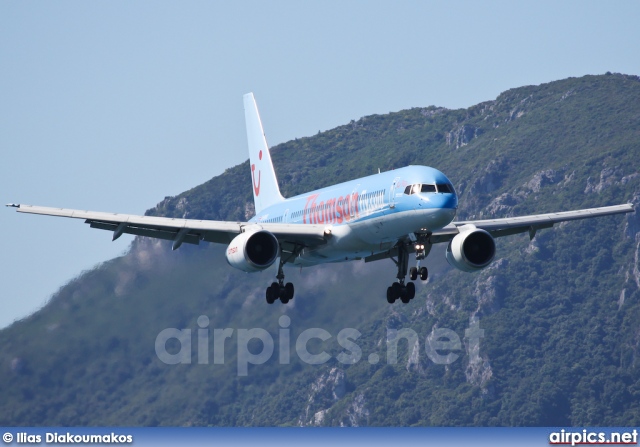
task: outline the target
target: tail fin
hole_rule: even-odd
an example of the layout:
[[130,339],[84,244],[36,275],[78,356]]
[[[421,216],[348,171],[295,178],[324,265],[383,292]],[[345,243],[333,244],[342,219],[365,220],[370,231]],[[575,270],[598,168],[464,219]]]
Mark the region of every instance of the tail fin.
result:
[[252,178],[254,201],[256,214],[273,204],[284,201],[279,189],[269,150],[267,145],[256,103],[252,92],[244,95],[244,103],[246,126]]

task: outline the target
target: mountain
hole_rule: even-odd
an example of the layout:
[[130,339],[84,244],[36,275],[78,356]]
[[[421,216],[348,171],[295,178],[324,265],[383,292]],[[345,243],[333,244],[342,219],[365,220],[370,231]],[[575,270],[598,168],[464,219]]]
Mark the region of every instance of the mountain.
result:
[[[392,261],[346,263],[301,270],[284,268],[288,279],[296,284],[296,298],[287,305],[265,303],[264,290],[276,274],[274,270],[248,275],[230,268],[224,259],[225,247],[206,244],[171,251],[169,243],[137,237],[126,254],[85,272],[56,292],[42,310],[0,332],[0,426],[178,425],[259,426],[284,425],[611,426],[640,424],[640,217],[638,213],[567,223],[539,232],[532,241],[523,234],[497,240],[496,262],[475,275],[452,270],[444,260],[444,247],[436,246],[426,262],[432,275],[427,283],[417,284],[416,298],[409,304],[386,304],[385,291],[396,275]],[[372,173],[413,164],[436,166],[451,178],[460,195],[459,219],[514,216],[634,202],[640,206],[640,77],[607,73],[512,89],[494,99],[466,109],[452,110],[433,106],[365,117],[331,130],[273,147],[272,155],[283,195],[289,196]],[[147,214],[202,219],[244,220],[254,214],[247,161],[178,196],[166,198]],[[311,339],[307,354],[300,356],[295,343],[304,334],[332,336],[328,340]],[[323,351],[332,356],[327,362],[310,365]],[[274,355],[260,357],[272,338]],[[397,357],[386,347],[397,345]]]

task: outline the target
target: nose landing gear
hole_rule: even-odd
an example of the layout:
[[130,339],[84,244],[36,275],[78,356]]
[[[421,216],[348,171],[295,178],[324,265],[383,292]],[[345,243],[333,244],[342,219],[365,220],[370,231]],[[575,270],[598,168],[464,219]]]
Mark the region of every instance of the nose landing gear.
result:
[[418,240],[415,246],[415,256],[417,263],[416,267],[412,267],[409,273],[411,280],[416,280],[419,275],[422,281],[426,281],[428,277],[428,271],[426,267],[421,267],[420,264],[421,261],[426,258],[431,249],[431,245],[427,236],[426,240]]
[[425,267],[412,267],[409,272],[409,276],[411,280],[416,280],[419,276],[421,280],[426,281],[428,278],[428,269]]

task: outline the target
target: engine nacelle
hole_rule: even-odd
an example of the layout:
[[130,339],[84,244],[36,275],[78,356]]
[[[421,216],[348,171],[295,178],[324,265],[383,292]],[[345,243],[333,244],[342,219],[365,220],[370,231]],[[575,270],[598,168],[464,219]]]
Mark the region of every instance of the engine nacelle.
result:
[[446,251],[446,259],[450,265],[460,270],[467,272],[474,272],[482,269],[488,266],[494,258],[495,254],[495,243],[494,238],[486,231],[472,227],[462,231],[451,240]]
[[263,270],[269,267],[273,264],[280,253],[280,248],[277,238],[270,232],[262,230],[251,232],[245,232],[235,237],[229,245],[226,254],[226,259],[231,266],[246,272],[254,272]]

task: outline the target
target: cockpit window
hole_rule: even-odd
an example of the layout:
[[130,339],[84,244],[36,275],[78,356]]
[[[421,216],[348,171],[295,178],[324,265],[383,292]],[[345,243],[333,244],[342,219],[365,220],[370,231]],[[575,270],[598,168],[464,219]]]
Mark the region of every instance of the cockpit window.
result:
[[437,184],[437,188],[439,193],[449,193],[453,194],[454,192],[453,186],[450,184]]
[[420,193],[436,193],[436,185],[430,184],[414,184],[406,187],[403,194],[410,195]]

